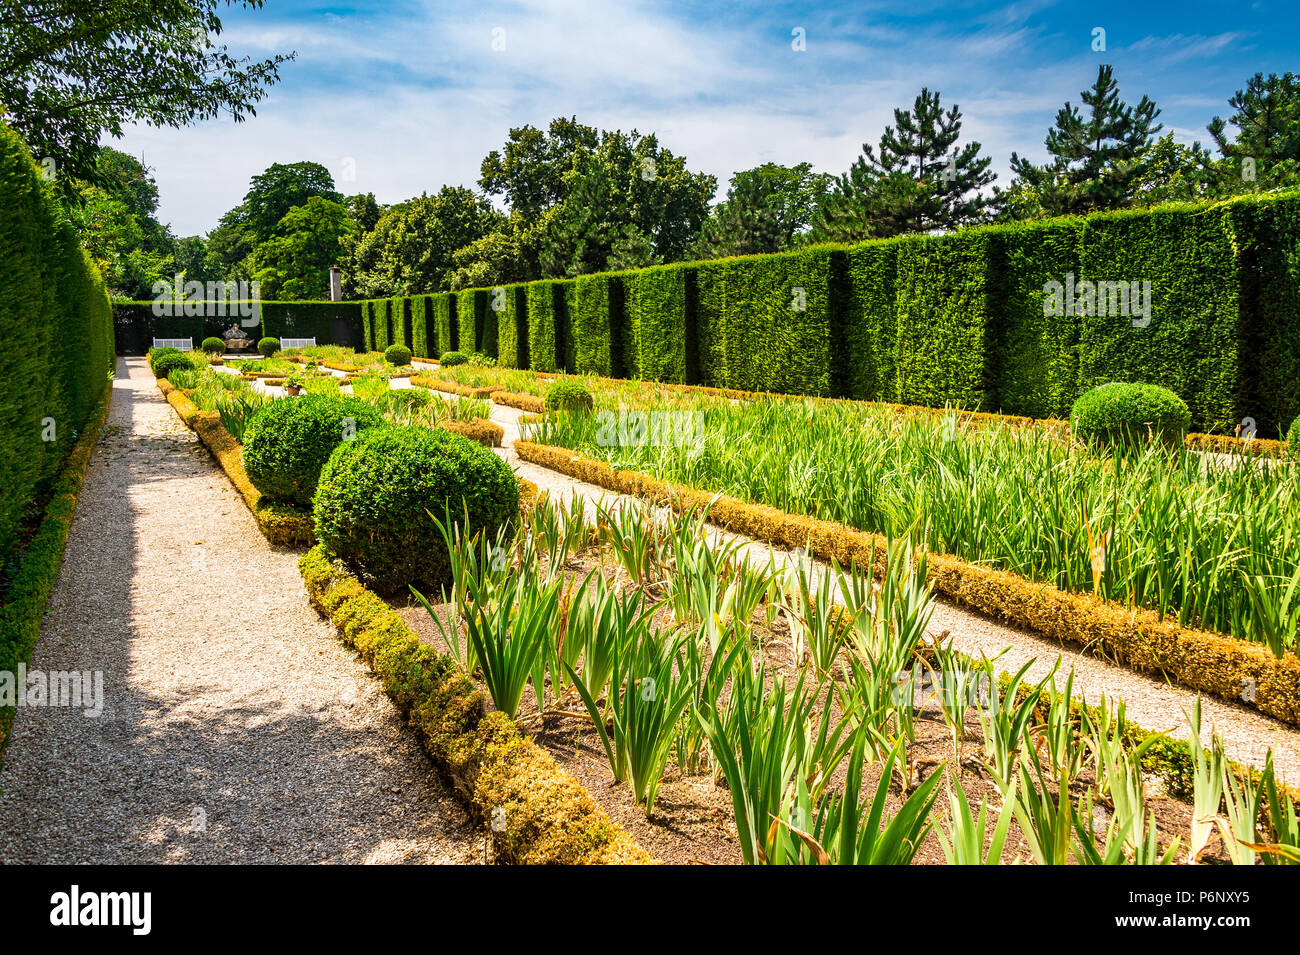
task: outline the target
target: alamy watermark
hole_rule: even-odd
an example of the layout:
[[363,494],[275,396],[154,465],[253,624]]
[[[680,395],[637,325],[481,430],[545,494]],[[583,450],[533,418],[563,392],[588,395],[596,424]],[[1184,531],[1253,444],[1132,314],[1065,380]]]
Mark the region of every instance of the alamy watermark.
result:
[[1147,327],[1151,321],[1151,281],[1077,280],[1074,273],[1067,273],[1064,283],[1052,279],[1044,284],[1043,315],[1050,317],[1077,316],[1125,317],[1132,320],[1133,327]]
[[172,282],[160,280],[152,285],[153,298],[152,311],[155,317],[192,317],[239,318],[243,327],[254,327],[261,323],[260,309],[261,293],[259,281],[183,281],[183,274],[176,274]]
[[20,708],[55,707],[82,709],[86,717],[99,717],[104,711],[104,680],[102,671],[54,671],[28,670],[25,664],[20,663],[15,671],[0,671],[0,706]]
[[699,448],[704,444],[704,414],[702,410],[686,411],[631,411],[624,406],[617,411],[600,411],[596,417],[597,430],[596,443],[602,447],[660,447],[665,446]]

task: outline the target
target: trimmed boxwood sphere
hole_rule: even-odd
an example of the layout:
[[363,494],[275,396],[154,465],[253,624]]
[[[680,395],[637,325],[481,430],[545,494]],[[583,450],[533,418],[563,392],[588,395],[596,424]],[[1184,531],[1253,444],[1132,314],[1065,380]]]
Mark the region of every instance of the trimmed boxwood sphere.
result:
[[1300,462],[1300,416],[1291,425],[1286,437],[1286,448],[1289,458],[1294,461]]
[[162,346],[160,347],[153,347],[148,350],[147,355],[151,370],[154,371],[155,377],[163,377],[156,374],[156,360],[164,355],[173,354],[182,354],[179,349],[171,346]]
[[513,521],[518,514],[519,494],[516,478],[504,460],[477,443],[442,430],[413,426],[394,426],[370,430],[336,449],[322,470],[313,506],[316,539],[351,566],[372,587],[387,595],[406,591],[409,584],[431,594],[450,582],[450,566],[442,534],[428,514],[464,523],[468,513],[468,534],[486,529],[490,534]]
[[458,351],[448,351],[441,356],[440,363],[443,366],[450,367],[466,363],[469,359],[466,355]]
[[580,382],[569,380],[560,380],[553,383],[546,389],[544,397],[545,409],[549,412],[564,410],[591,411],[594,407],[594,400],[588,388]]
[[386,423],[374,406],[354,396],[307,395],[299,399],[272,401],[256,413],[249,422],[244,433],[243,461],[250,480],[264,495],[282,502],[309,508],[322,467],[339,444],[345,443],[350,421],[357,434]]
[[259,353],[268,358],[272,357],[275,353],[281,349],[281,344],[278,338],[268,336],[261,339],[256,346]]
[[185,354],[178,352],[156,355],[152,362],[152,370],[157,379],[167,378],[174,369],[191,369],[195,366]]
[[1078,398],[1074,404],[1070,420],[1072,434],[1080,440],[1091,443],[1121,447],[1135,447],[1146,443],[1151,435],[1170,448],[1183,445],[1190,422],[1190,412],[1185,402],[1171,391],[1160,386],[1128,383],[1110,383],[1093,388]]
[[225,343],[222,339],[212,336],[204,339],[201,344],[201,350],[210,354],[222,354],[225,350]]
[[384,353],[385,360],[390,364],[397,366],[404,366],[410,363],[412,357],[412,353],[410,349],[400,344],[395,344],[388,347]]

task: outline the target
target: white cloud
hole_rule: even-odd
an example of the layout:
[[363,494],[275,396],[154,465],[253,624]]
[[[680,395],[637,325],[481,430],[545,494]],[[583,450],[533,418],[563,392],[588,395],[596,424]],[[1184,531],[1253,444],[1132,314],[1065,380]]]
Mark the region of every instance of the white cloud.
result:
[[[302,21],[276,17],[275,6],[232,20],[222,39],[235,51],[258,57],[296,48],[300,58],[282,68],[282,82],[243,125],[217,120],[179,131],[133,127],[119,146],[154,165],[162,199],[160,214],[180,235],[207,231],[245,195],[249,179],[274,162],[318,161],[340,178],[347,156],[355,160],[357,179],[337,182],[344,193],[373,191],[381,202],[395,202],[449,184],[474,185],[483,155],[502,144],[510,127],[571,115],[598,127],[658,133],[661,143],[718,178],[721,192],[734,171],[763,162],[810,162],[823,171],[840,173],[924,85],[942,91],[944,105],[961,104],[965,137],[981,140],[1005,186],[1011,150],[1039,158],[1043,137],[1059,106],[1094,79],[1097,59],[1084,42],[1064,44],[1029,20],[1050,0],[1029,0],[961,18],[923,0],[909,10],[915,29],[878,15],[878,5],[855,6],[851,13],[809,11],[783,23],[711,9],[709,19],[676,8],[646,3],[612,4],[596,0],[480,4],[462,13],[428,1],[411,11],[318,16]],[[1131,74],[1161,58],[1181,58],[1233,46],[1238,33],[1209,36],[1146,37],[1121,54],[1117,68],[1126,97],[1135,99],[1146,80]],[[1182,87],[1179,119],[1188,129],[1212,115]],[[790,28],[807,30],[807,52],[790,50]],[[504,27],[505,51],[492,51],[493,27]]]

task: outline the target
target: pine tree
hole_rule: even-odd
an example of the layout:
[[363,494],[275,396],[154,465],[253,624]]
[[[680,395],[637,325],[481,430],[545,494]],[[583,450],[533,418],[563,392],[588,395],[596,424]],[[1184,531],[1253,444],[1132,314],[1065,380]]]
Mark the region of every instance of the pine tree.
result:
[[[1268,185],[1285,185],[1294,182],[1300,158],[1300,76],[1288,72],[1282,76],[1257,73],[1249,80],[1245,89],[1236,92],[1228,101],[1234,112],[1227,121],[1217,116],[1206,127],[1225,160],[1225,175],[1244,183],[1258,182]],[[1236,135],[1229,138],[1228,124],[1236,128]]]
[[1010,164],[1017,177],[1011,188],[1012,202],[1023,208],[1039,207],[1045,215],[1081,214],[1131,205],[1138,183],[1143,180],[1145,156],[1153,138],[1163,127],[1155,121],[1161,111],[1145,94],[1134,108],[1122,102],[1111,66],[1102,64],[1093,88],[1081,92],[1083,111],[1068,102],[1057,112],[1055,124],[1048,132],[1045,144],[1053,160],[1040,167],[1013,152]]
[[815,237],[840,241],[951,229],[983,220],[992,198],[980,192],[997,178],[988,169],[992,159],[980,156],[981,144],[976,141],[959,147],[962,120],[958,105],[945,112],[940,105],[940,94],[923,88],[910,110],[894,109],[896,127],[886,127],[879,144],[879,156],[870,144],[863,144],[863,154],[839,180],[819,211],[814,229]]

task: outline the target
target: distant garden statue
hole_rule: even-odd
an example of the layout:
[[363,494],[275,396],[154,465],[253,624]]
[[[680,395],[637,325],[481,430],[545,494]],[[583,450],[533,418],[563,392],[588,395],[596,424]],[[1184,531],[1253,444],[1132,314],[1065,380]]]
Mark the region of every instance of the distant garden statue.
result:
[[224,331],[222,338],[228,351],[241,352],[251,347],[253,343],[251,339],[236,323]]

